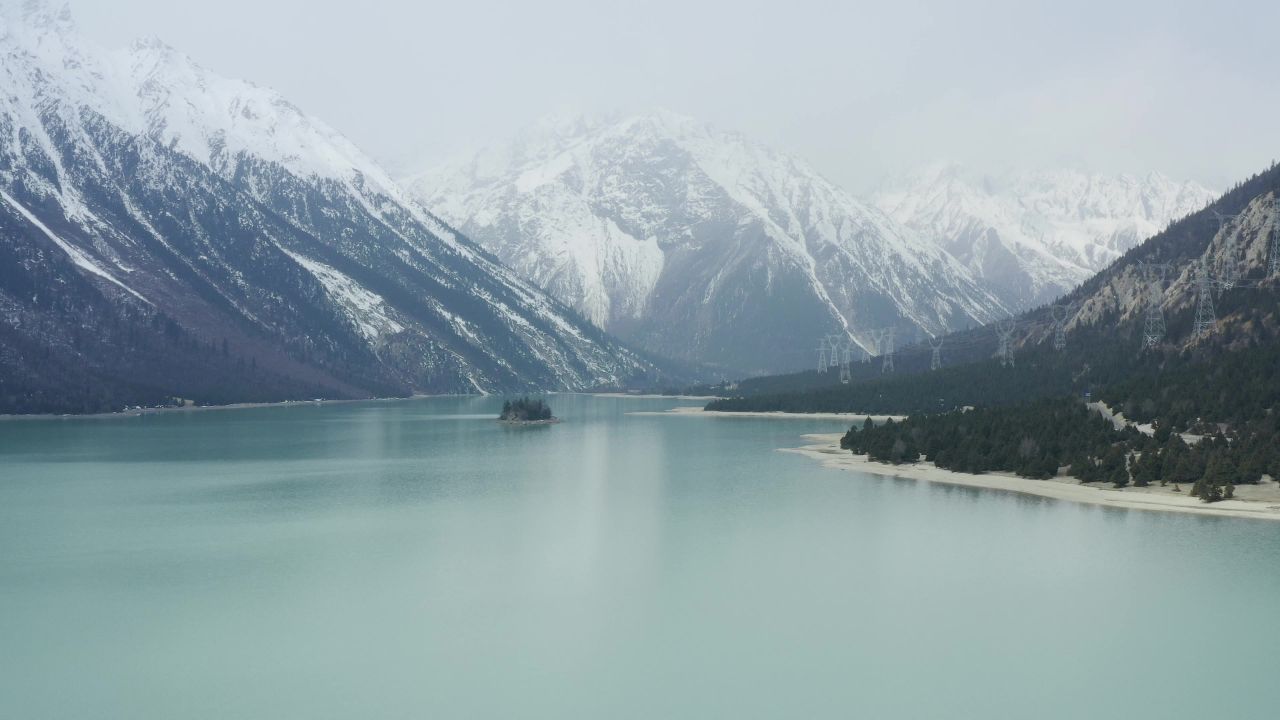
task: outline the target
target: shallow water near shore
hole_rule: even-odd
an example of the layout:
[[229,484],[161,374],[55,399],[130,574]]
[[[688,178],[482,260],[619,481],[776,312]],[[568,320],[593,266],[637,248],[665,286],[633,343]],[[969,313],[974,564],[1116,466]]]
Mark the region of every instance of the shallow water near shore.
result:
[[774,450],[803,444],[802,434],[841,431],[843,421],[628,414],[702,403],[670,399],[551,396],[558,426],[511,427],[495,422],[502,398],[443,398],[136,417],[0,424],[0,717],[169,718],[1203,718],[1273,718],[1280,701],[1280,524],[1114,509],[956,486],[934,485],[824,468],[809,458]]

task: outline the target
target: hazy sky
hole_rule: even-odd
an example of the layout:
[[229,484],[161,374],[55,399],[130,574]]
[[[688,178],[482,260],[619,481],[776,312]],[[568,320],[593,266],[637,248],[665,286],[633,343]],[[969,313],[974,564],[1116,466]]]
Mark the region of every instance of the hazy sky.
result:
[[404,0],[71,0],[82,31],[103,45],[119,46],[136,37],[156,35],[215,71],[272,87],[333,125],[396,171],[428,166],[508,135],[542,116],[562,109],[627,110],[658,106],[699,117],[804,157],[833,179],[862,191],[883,176],[944,158],[991,168],[1063,166],[1141,172],[1154,169],[1222,188],[1280,157],[1280,2],[1058,0],[824,2],[619,2],[584,0],[410,2]]

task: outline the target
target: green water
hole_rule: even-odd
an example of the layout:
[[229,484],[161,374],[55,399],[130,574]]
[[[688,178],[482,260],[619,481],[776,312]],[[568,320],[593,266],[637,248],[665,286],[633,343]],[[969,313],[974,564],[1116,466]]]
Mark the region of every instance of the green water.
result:
[[832,422],[637,416],[627,411],[667,409],[676,401],[555,396],[558,427],[508,428],[492,421],[501,399],[450,399],[197,413],[128,419],[0,423],[0,718],[646,718],[1274,718],[1280,716],[1280,524],[1117,510],[839,472],[773,448],[800,445],[800,433],[843,430]]

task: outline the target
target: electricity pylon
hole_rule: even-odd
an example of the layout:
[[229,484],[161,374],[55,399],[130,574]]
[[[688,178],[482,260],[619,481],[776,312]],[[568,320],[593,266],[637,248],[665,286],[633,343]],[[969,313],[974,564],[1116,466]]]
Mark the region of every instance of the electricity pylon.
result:
[[1054,331],[1053,348],[1057,351],[1061,351],[1065,349],[1067,343],[1065,327],[1070,318],[1072,309],[1072,305],[1068,304],[1060,304],[1051,306],[1051,312],[1054,325]]
[[996,330],[999,341],[998,355],[1002,367],[1013,367],[1015,364],[1012,349],[1012,338],[1017,326],[1017,321],[1014,317],[996,321]]
[[829,364],[830,367],[835,367],[840,364],[839,349],[839,342],[843,336],[839,334],[832,334],[827,336],[827,341],[830,347]]
[[824,340],[820,342],[818,350],[819,354],[818,367],[818,373],[825,373],[828,367],[827,352],[827,347],[824,338]]
[[940,353],[944,340],[942,336],[935,338],[929,338],[929,344],[932,350],[930,366],[930,371],[936,371],[940,370],[942,366]]
[[840,383],[845,384],[849,384],[852,379],[852,372],[851,365],[853,353],[855,346],[853,339],[849,337],[841,349]]
[[1268,277],[1274,277],[1280,274],[1280,195],[1273,199],[1272,224],[1272,235],[1268,267]]
[[1163,311],[1164,289],[1163,285],[1166,273],[1170,267],[1166,264],[1143,263],[1147,305],[1145,315],[1143,339],[1143,349],[1150,349],[1156,347],[1164,338],[1166,331],[1166,326]]
[[[1211,209],[1212,213],[1219,223],[1219,230],[1215,239],[1221,236],[1224,240],[1222,254],[1224,261],[1221,276],[1217,284],[1221,290],[1228,290],[1235,286],[1239,275],[1235,255],[1235,243],[1234,236],[1230,234],[1223,235],[1239,216],[1234,214],[1223,214]],[[1231,242],[1226,242],[1226,238],[1231,238]]]
[[894,347],[896,328],[889,328],[883,331],[884,344],[881,348],[882,359],[882,373],[890,373],[894,371]]
[[1214,307],[1212,294],[1214,287],[1214,283],[1209,274],[1206,258],[1202,257],[1199,262],[1197,269],[1196,280],[1198,298],[1193,333],[1193,337],[1197,339],[1205,338],[1216,331],[1216,313]]

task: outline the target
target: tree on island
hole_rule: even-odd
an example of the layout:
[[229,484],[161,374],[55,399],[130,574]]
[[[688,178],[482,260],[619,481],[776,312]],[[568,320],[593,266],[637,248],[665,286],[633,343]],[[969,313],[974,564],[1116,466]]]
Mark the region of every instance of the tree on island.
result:
[[543,399],[526,396],[513,401],[509,400],[505,401],[499,420],[511,422],[542,422],[554,420],[550,406]]

